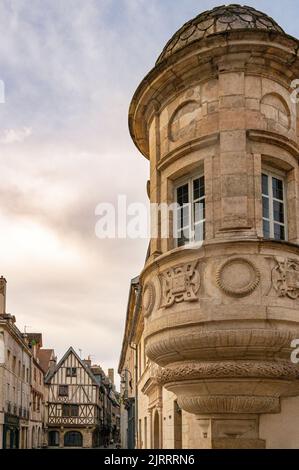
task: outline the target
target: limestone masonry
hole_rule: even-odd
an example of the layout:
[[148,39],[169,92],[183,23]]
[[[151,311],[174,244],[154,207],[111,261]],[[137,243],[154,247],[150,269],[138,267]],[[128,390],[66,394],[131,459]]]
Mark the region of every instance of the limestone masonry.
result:
[[[179,203],[176,225],[178,238],[151,238],[149,251],[143,271],[131,284],[125,333],[119,369],[124,385],[124,404],[121,418],[127,419],[127,426],[122,431],[123,443],[133,431],[138,448],[299,448],[299,366],[291,361],[292,340],[299,338],[299,130],[298,105],[294,99],[292,82],[299,78],[299,41],[285,33],[274,20],[250,7],[231,5],[217,8],[198,16],[183,26],[168,42],[153,68],[140,84],[133,97],[129,112],[130,133],[138,149],[150,162],[149,194],[151,203]],[[168,217],[169,228],[173,223],[173,217]]]

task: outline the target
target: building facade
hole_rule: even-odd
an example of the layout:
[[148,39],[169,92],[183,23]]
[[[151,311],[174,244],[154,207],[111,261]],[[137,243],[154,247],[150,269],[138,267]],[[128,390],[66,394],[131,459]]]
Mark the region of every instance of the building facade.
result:
[[135,443],[136,447],[165,448],[299,448],[299,368],[292,358],[292,341],[299,338],[299,166],[299,109],[294,90],[294,81],[299,78],[298,40],[286,34],[274,20],[250,7],[230,5],[204,12],[181,28],[166,45],[156,64],[139,86],[132,100],[129,113],[129,125],[132,138],[139,150],[150,162],[149,198],[152,204],[165,205],[169,210],[152,215],[152,222],[156,235],[151,238],[148,256],[134,293],[131,288],[119,373],[123,374],[127,368],[137,383],[132,393],[135,400]]
[[136,404],[137,397],[138,395],[136,385],[137,385],[136,374],[137,370],[136,353],[136,348],[132,342],[133,320],[135,310],[136,312],[137,299],[140,298],[139,291],[139,278],[137,277],[131,281],[128,301],[125,330],[120,360],[118,370],[120,377],[120,435],[121,447],[127,449],[133,449],[136,445],[136,415],[135,410],[137,409]]
[[31,366],[31,352],[24,340],[22,334],[16,326],[14,316],[7,313],[5,308],[6,298],[6,280],[1,276],[0,283],[0,304],[1,308],[0,315],[0,448],[30,448],[29,421],[30,394]]
[[40,363],[39,352],[42,346],[42,333],[28,333],[24,335],[27,344],[31,351],[31,388],[30,411],[29,436],[30,436],[29,445],[30,448],[42,448],[45,444],[45,398],[46,400],[45,391],[45,386],[44,381],[45,375]]
[[58,364],[48,373],[45,380],[47,392],[46,409],[47,437],[47,444],[49,448],[60,447],[77,447],[90,448],[108,445],[113,435],[112,418],[113,407],[118,405],[113,394],[113,385],[98,365],[92,366],[90,359],[82,360],[71,346]]

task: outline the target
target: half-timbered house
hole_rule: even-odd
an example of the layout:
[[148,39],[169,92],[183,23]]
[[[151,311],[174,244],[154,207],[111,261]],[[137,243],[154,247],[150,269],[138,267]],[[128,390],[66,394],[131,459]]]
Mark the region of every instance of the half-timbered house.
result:
[[54,369],[46,377],[47,392],[46,413],[47,415],[48,447],[83,447],[87,448],[99,446],[100,439],[100,383],[95,377],[90,369],[78,355],[71,346]]

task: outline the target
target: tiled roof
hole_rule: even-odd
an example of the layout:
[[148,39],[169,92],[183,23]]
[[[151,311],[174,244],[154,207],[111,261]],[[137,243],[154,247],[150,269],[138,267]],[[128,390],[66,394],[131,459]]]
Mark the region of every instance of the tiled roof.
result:
[[280,33],[284,33],[283,29],[270,17],[264,13],[257,10],[251,7],[233,4],[228,6],[223,5],[202,13],[182,26],[174,35],[166,45],[157,61],[157,64],[173,54],[191,43],[217,33],[221,33],[228,32],[232,30],[262,30],[275,31]]
[[50,360],[54,358],[55,357],[54,350],[52,349],[39,349],[38,353],[37,354],[37,359],[38,357],[40,367],[41,367],[46,375],[47,371],[48,373]]

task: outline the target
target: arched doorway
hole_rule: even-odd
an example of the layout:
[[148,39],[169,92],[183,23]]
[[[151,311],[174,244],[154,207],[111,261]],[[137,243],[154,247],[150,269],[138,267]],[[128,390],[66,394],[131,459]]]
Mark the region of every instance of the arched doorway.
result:
[[57,446],[59,446],[59,432],[55,430],[51,431],[49,431],[48,436],[48,446],[52,447]]
[[158,411],[156,409],[154,417],[154,449],[159,449],[160,447],[160,419]]
[[68,431],[64,436],[64,446],[67,447],[82,447],[83,445],[83,440],[82,435],[80,432],[76,431]]

